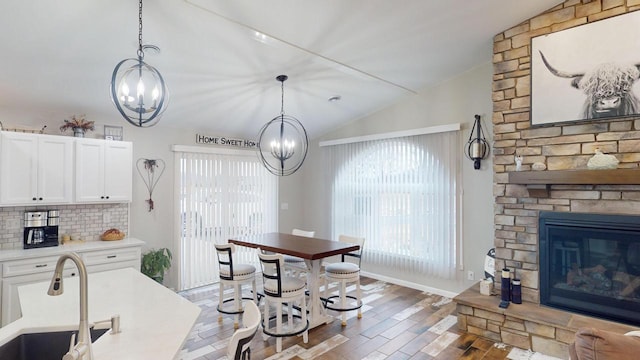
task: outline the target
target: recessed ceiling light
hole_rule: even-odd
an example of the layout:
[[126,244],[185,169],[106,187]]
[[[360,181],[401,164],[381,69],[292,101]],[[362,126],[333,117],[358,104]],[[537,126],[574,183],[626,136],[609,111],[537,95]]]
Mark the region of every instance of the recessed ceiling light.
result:
[[330,102],[335,102],[341,100],[341,96],[339,95],[334,95],[328,98],[329,103]]

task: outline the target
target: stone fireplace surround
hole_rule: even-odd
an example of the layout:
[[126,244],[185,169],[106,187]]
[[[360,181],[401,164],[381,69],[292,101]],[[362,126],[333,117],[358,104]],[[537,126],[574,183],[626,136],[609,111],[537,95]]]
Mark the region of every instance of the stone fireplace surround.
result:
[[[539,304],[538,212],[545,211],[640,215],[640,118],[623,118],[614,120],[560,124],[556,126],[532,128],[530,122],[530,39],[535,36],[546,34],[640,9],[640,0],[569,0],[494,37],[493,109],[494,217],[496,260],[496,270],[505,267],[516,269],[522,281],[523,304],[512,304],[506,309],[498,308],[499,296],[481,296],[477,285],[460,294],[455,300],[458,304],[458,325],[462,330],[515,346],[529,349],[562,358],[568,358],[567,348],[578,328],[586,326],[600,328],[623,333],[636,328],[626,325],[544,307]],[[620,162],[618,170],[595,171],[583,170],[596,148],[616,156]],[[515,173],[515,154],[523,157],[522,172]],[[542,162],[548,168],[544,171],[531,171],[532,163]]]

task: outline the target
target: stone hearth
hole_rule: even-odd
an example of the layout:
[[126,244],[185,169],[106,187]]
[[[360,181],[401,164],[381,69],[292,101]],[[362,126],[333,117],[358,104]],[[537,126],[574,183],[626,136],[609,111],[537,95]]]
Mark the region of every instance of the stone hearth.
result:
[[458,326],[461,330],[510,345],[542,353],[560,358],[568,358],[568,345],[573,342],[575,332],[581,327],[594,327],[622,333],[638,329],[631,326],[567,312],[550,308],[529,302],[524,302],[520,304],[511,304],[505,309],[499,308],[500,298],[499,294],[492,296],[481,295],[479,291],[479,285],[476,284],[453,299],[457,303],[458,321]]

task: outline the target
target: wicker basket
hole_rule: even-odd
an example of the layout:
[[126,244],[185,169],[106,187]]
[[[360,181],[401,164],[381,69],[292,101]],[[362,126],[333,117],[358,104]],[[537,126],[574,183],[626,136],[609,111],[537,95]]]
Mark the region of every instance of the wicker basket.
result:
[[105,234],[101,235],[101,240],[106,241],[110,241],[121,240],[125,237],[125,233],[121,232],[119,233],[113,233]]

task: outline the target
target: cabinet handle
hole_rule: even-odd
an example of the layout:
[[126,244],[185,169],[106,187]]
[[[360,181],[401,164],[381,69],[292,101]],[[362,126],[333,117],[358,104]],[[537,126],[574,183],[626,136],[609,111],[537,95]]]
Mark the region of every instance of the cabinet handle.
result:
[[42,268],[47,267],[47,264],[38,264],[34,266],[37,268]]
[[42,201],[43,199],[44,198],[40,197],[39,200]]
[[118,256],[116,255],[110,255],[106,257],[109,259],[115,258]]
[[109,196],[106,196],[106,199],[109,199]]
[[101,199],[104,199],[106,197],[102,196],[101,195]]
[[32,200],[35,201],[38,199],[35,197],[33,197]]

